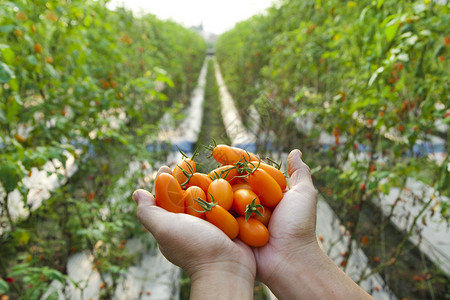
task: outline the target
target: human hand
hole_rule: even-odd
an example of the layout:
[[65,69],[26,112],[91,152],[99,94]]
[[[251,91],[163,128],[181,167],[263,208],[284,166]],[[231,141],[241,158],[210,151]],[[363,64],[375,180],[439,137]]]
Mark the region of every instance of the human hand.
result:
[[284,193],[283,199],[277,206],[273,212],[268,227],[270,234],[269,242],[263,247],[253,249],[257,265],[257,272],[258,279],[270,286],[272,282],[280,277],[279,274],[290,264],[297,261],[306,252],[315,251],[320,250],[317,243],[315,231],[316,223],[316,213],[317,193],[313,185],[309,167],[301,160],[302,154],[299,150],[293,150],[289,155],[287,161],[287,168],[290,179],[288,191]]
[[[198,296],[205,299],[212,298],[216,299],[223,298],[249,299],[253,298],[253,287],[256,270],[256,263],[251,248],[246,245],[238,239],[231,240],[222,231],[212,224],[202,219],[186,214],[177,214],[169,212],[155,205],[155,200],[152,194],[144,190],[138,190],[133,193],[133,199],[138,205],[137,215],[142,224],[152,233],[159,245],[160,250],[167,259],[184,270],[191,279],[191,298]],[[158,171],[158,175],[163,172],[172,173],[169,167],[163,167]]]
[[313,185],[309,168],[302,160],[302,153],[298,150],[292,150],[287,159],[287,168],[290,179],[289,189],[284,195],[282,200],[274,210],[268,226],[270,237],[268,243],[262,247],[253,249],[257,267],[257,278],[268,286],[279,299],[371,299],[371,297],[340,269],[336,265],[319,247],[316,237],[316,218],[317,192]]

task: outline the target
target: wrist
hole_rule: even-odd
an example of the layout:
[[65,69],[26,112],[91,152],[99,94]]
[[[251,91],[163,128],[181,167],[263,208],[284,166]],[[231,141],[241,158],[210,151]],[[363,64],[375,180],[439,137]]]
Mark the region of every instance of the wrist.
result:
[[334,263],[320,247],[316,241],[306,246],[300,251],[291,255],[285,259],[276,272],[277,276],[273,276],[266,284],[279,299],[363,299],[371,297],[363,290]]
[[279,297],[281,291],[286,292],[289,290],[286,286],[296,285],[298,286],[303,279],[301,275],[310,273],[314,269],[314,265],[320,260],[320,252],[322,252],[317,242],[311,242],[299,249],[290,249],[278,257],[278,262],[274,265],[277,265],[271,271],[270,276],[258,279],[264,279],[263,283],[269,287],[279,299],[285,299],[288,297]]
[[190,299],[253,299],[253,292],[255,276],[254,272],[241,264],[217,263],[199,267],[197,271],[189,275],[191,283]]

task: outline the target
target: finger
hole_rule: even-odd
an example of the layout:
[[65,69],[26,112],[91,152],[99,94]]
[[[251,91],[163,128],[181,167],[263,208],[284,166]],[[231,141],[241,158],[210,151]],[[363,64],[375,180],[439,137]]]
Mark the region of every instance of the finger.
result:
[[167,166],[163,166],[161,167],[160,167],[157,173],[157,174],[156,178],[159,174],[163,173],[167,173],[172,175],[172,170]]
[[140,205],[142,201],[142,205],[145,201],[146,202],[150,205],[156,205],[155,200],[153,196],[150,192],[147,191],[142,189],[139,189],[135,191],[132,196],[133,200],[139,205]]
[[[167,166],[163,166],[161,167],[160,167],[155,177],[155,182],[156,180],[156,178],[162,173],[167,173],[172,175],[172,170]],[[155,191],[155,185],[153,185],[152,192],[154,195]]]
[[140,221],[151,233],[155,235],[159,231],[158,224],[164,223],[167,219],[167,215],[171,213],[157,206],[156,206],[154,197],[151,193],[145,190],[140,189],[133,192],[133,197],[134,201],[138,204],[137,212],[137,216]]
[[287,161],[287,168],[290,179],[289,182],[289,187],[292,188],[296,185],[303,183],[307,184],[312,185],[312,181],[310,172],[310,168],[303,162],[302,158],[302,154],[300,150],[296,149],[289,154]]

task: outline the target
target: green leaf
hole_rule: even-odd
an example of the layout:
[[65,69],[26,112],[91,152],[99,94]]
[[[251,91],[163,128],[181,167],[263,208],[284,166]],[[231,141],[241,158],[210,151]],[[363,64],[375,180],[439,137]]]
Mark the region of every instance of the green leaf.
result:
[[20,102],[19,104],[13,96],[12,100],[14,101],[10,101],[8,107],[6,117],[8,122],[12,122],[16,121],[16,117],[19,111],[20,107]]
[[53,67],[52,65],[48,64],[47,63],[46,67],[48,71],[52,77],[57,79],[58,77],[59,79],[59,75]]
[[3,110],[3,109],[0,108],[0,122],[5,123],[6,123],[7,119],[6,121],[6,116]]
[[25,230],[21,229],[17,229],[14,233],[14,237],[18,245],[21,246],[28,244],[28,243],[30,239],[30,233]]
[[13,78],[15,78],[14,72],[9,68],[9,66],[2,62],[0,62],[0,82],[3,83],[7,83]]
[[44,271],[43,269],[43,274],[50,279],[54,279],[60,281],[61,283],[65,283],[65,279],[63,274],[58,271],[54,269],[45,269]]
[[38,62],[35,56],[33,55],[28,55],[26,58],[26,60],[30,65],[35,66],[39,63]]
[[377,78],[379,74],[380,74],[384,71],[384,67],[381,67],[377,69],[371,77],[368,83],[369,88],[374,82]]
[[374,190],[377,186],[377,182],[375,181],[371,181],[370,183],[369,181],[368,189],[370,190]]
[[384,0],[378,0],[377,3],[377,9],[380,9],[384,2]]
[[393,40],[397,32],[398,24],[396,23],[390,25],[385,28],[385,33],[387,41],[389,42]]
[[390,187],[389,183],[385,182],[387,183],[385,183],[380,186],[380,190],[384,193],[382,194],[388,195],[390,192]]
[[2,25],[4,26],[0,26],[0,32],[6,32],[4,33],[10,32],[14,29],[14,25]]
[[18,85],[17,80],[16,78],[12,78],[9,82],[9,85],[13,91],[17,92],[19,88]]
[[4,294],[8,292],[9,290],[9,286],[6,281],[4,281],[1,277],[0,280],[0,294]]
[[18,183],[21,179],[21,175],[20,173],[19,166],[12,162],[8,161],[6,162],[2,162],[0,166],[0,181],[3,185],[7,193],[11,192],[16,188]]
[[7,64],[12,64],[14,60],[14,53],[8,45],[0,44],[0,48],[2,55],[2,56],[4,60]]

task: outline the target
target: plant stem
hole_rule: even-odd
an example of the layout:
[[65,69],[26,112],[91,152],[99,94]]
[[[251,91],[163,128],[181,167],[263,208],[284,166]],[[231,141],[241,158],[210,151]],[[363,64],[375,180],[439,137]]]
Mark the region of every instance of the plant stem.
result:
[[410,236],[411,236],[419,218],[428,207],[434,199],[434,193],[424,205],[418,214],[415,216],[407,233],[402,240],[396,249],[396,251],[394,257],[388,262],[380,264],[376,267],[369,273],[359,278],[357,282],[358,284],[363,281],[365,280],[372,275],[379,272],[379,271],[385,267],[394,265],[401,253],[404,247]]
[[15,226],[12,220],[12,218],[9,210],[8,199],[8,194],[7,192],[4,198],[4,202],[5,206],[4,207],[6,212],[7,218],[11,228],[11,232],[14,232],[15,230]]

